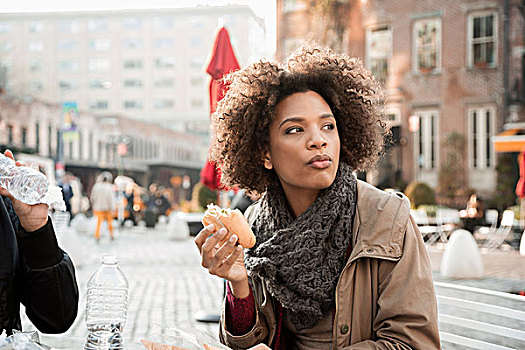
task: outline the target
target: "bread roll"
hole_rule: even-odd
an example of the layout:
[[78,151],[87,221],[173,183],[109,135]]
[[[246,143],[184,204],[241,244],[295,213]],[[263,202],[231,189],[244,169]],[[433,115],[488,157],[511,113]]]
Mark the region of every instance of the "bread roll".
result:
[[243,214],[237,209],[233,210],[229,209],[224,209],[212,204],[209,204],[202,221],[205,227],[213,223],[215,227],[213,232],[216,233],[220,228],[225,227],[228,232],[227,236],[220,242],[222,243],[228,240],[231,236],[233,234],[237,235],[239,244],[245,248],[252,248],[255,244],[256,241],[255,236]]

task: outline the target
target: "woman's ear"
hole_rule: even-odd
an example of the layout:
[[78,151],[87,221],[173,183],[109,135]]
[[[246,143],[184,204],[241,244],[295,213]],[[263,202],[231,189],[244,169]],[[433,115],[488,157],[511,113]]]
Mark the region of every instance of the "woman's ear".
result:
[[269,152],[266,152],[264,156],[263,157],[264,163],[264,167],[269,170],[271,170],[273,168],[273,164],[272,164]]

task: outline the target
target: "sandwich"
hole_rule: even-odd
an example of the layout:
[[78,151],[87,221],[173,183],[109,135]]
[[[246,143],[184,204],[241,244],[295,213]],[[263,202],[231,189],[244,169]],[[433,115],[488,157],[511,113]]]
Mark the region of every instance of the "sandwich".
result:
[[214,233],[215,233],[224,226],[228,231],[227,236],[223,239],[221,243],[227,241],[231,236],[233,234],[237,235],[239,244],[245,248],[252,248],[255,244],[256,238],[243,214],[237,209],[233,210],[226,208],[222,208],[216,205],[209,204],[202,220],[203,225],[207,226],[214,223]]

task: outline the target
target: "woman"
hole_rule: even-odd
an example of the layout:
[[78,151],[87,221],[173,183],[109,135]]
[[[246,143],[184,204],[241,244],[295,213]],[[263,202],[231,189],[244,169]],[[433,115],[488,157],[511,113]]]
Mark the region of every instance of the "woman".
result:
[[354,171],[367,169],[377,160],[388,132],[379,109],[380,88],[360,61],[336,54],[324,48],[304,47],[288,59],[285,68],[273,62],[258,62],[230,76],[231,86],[212,118],[211,158],[221,165],[224,185],[235,185],[264,194],[245,214],[257,238],[256,246],[243,252],[235,235],[221,247],[218,243],[226,234],[225,229],[212,236],[213,226],[205,227],[195,239],[205,269],[229,282],[221,323],[220,338],[223,343],[235,349],[257,348],[290,349],[430,349],[439,348],[436,302],[427,252],[416,225],[409,215],[410,207],[408,199],[400,194],[389,194],[355,179]]
[[112,221],[113,220],[112,211],[115,210],[116,203],[112,183],[113,178],[111,173],[104,171],[97,177],[97,181],[93,187],[91,193],[91,203],[94,215],[97,217],[97,225],[95,235],[95,237],[97,244],[100,240],[100,227],[103,221],[107,221],[109,231],[111,240],[114,240]]

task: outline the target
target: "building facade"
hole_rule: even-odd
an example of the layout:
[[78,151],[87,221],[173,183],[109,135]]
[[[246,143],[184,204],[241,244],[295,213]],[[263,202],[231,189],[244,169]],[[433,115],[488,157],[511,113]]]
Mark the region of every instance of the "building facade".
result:
[[[372,173],[372,182],[384,186],[395,186],[397,180],[406,183],[416,179],[425,182],[435,188],[439,186],[440,171],[458,162],[461,170],[459,175],[467,188],[491,195],[496,190],[497,176],[496,172],[497,156],[493,137],[513,123],[525,122],[523,86],[524,49],[523,2],[518,0],[484,1],[423,1],[349,0],[349,11],[340,16],[348,16],[346,39],[348,43],[347,53],[361,58],[365,64],[382,83],[387,93],[385,113],[398,142],[381,162],[378,171]],[[282,58],[292,49],[302,43],[307,35],[308,22],[313,20],[308,2],[278,0],[278,33],[277,54]],[[450,149],[459,146],[455,153]]]
[[102,116],[122,114],[138,120],[153,122],[176,130],[206,133],[208,129],[209,111],[208,85],[210,77],[205,72],[207,61],[212,50],[219,21],[228,29],[234,50],[241,65],[267,55],[264,22],[247,6],[226,6],[220,7],[200,6],[194,8],[81,12],[29,13],[0,14],[0,66],[4,67],[6,75],[3,79],[8,93],[17,96],[32,96],[52,103],[75,102],[80,110]]
[[[88,193],[95,181],[97,175],[103,170],[132,177],[139,185],[147,187],[152,181],[169,186],[171,176],[188,176],[192,187],[199,179],[199,172],[206,158],[207,148],[197,136],[166,129],[155,124],[139,121],[117,115],[109,116],[98,116],[88,113],[80,113],[75,121],[77,131],[67,138],[59,136],[62,129],[63,108],[59,105],[46,103],[36,100],[27,102],[4,95],[0,95],[0,150],[10,149],[15,151],[15,155],[26,154],[32,155],[32,159],[39,159],[46,163],[58,159],[58,145],[62,143],[64,170],[69,171],[81,179]],[[53,173],[45,174],[51,179],[55,179],[54,166],[50,166]]]

